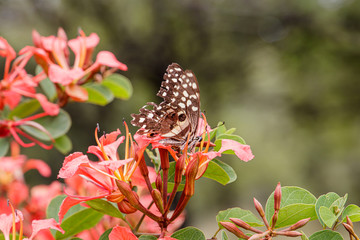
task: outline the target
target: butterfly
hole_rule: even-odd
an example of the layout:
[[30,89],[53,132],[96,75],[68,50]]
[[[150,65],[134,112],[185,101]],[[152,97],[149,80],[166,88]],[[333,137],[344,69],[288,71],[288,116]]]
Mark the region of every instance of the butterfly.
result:
[[160,143],[183,149],[189,136],[189,144],[190,148],[196,144],[199,139],[196,135],[200,116],[200,95],[198,82],[194,74],[191,70],[183,70],[176,62],[168,66],[159,91],[156,95],[164,99],[159,105],[152,102],[149,102],[139,110],[140,114],[132,114],[133,119],[131,124],[140,128],[137,133],[143,135],[145,134],[149,137],[162,136]]

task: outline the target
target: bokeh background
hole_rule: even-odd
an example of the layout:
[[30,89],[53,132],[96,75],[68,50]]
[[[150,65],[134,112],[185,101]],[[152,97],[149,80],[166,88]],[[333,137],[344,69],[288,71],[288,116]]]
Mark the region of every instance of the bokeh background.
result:
[[[128,101],[117,100],[105,107],[74,103],[69,104],[65,109],[72,115],[73,123],[69,135],[73,140],[73,151],[85,152],[88,146],[94,144],[93,132],[97,122],[107,132],[123,127],[121,119],[131,120],[130,114],[135,113],[148,101],[162,101],[156,95],[166,68],[171,62],[177,62],[184,68],[194,70],[200,85],[202,110],[206,111],[208,120],[213,127],[220,121],[225,121],[226,127],[237,127],[237,132],[251,145],[255,158],[247,164],[229,156],[221,158],[235,169],[238,175],[237,181],[225,187],[208,179],[202,179],[197,182],[195,195],[188,206],[188,224],[193,225],[207,232],[209,238],[216,228],[215,218],[217,211],[236,206],[252,209],[252,196],[264,203],[279,181],[284,185],[294,185],[306,188],[317,196],[330,191],[343,195],[349,193],[349,202],[359,204],[360,194],[360,112],[360,1],[352,0],[184,0],[159,0],[0,0],[0,33],[17,51],[27,44],[32,44],[31,31],[36,28],[44,36],[56,34],[58,27],[63,27],[70,38],[76,37],[79,26],[87,33],[96,32],[102,39],[96,51],[109,50],[114,52],[120,60],[128,65],[129,71],[124,73],[132,82],[134,89],[133,97]],[[37,148],[25,150],[29,156],[46,160],[52,167],[54,180],[64,158],[56,149],[50,152]],[[30,173],[26,177],[33,184],[53,181]]]

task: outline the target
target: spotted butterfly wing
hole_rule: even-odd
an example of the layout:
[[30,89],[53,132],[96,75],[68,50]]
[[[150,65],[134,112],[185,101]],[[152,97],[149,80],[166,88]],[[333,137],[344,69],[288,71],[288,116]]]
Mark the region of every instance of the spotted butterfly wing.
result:
[[140,114],[132,114],[133,120],[130,122],[135,126],[140,127],[137,134],[146,134],[150,137],[154,137],[159,135],[164,138],[160,141],[165,145],[170,145],[178,147],[183,147],[187,140],[189,133],[190,135],[190,144],[196,142],[196,132],[200,115],[200,96],[198,83],[196,78],[191,70],[184,71],[178,64],[172,63],[167,69],[160,89],[156,96],[162,97],[163,101],[158,105],[152,102],[150,102],[139,110]]

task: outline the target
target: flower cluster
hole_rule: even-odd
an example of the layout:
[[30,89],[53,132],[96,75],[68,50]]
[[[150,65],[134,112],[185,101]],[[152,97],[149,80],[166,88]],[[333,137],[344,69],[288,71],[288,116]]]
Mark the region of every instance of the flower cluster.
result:
[[[58,177],[69,179],[79,176],[91,183],[97,188],[97,194],[91,193],[87,196],[81,195],[76,195],[66,192],[68,196],[61,205],[59,216],[60,222],[71,207],[77,204],[91,200],[104,198],[110,202],[116,203],[120,212],[127,214],[128,226],[136,235],[140,229],[149,233],[160,232],[160,237],[165,237],[166,234],[175,230],[174,226],[179,227],[183,221],[183,211],[195,191],[195,181],[205,173],[208,165],[212,159],[219,156],[225,151],[232,150],[244,161],[252,160],[253,156],[248,145],[244,145],[230,139],[223,139],[221,148],[217,151],[211,149],[214,144],[210,142],[210,129],[205,120],[201,119],[199,128],[203,129],[201,142],[190,151],[186,144],[183,150],[175,149],[170,145],[162,145],[161,137],[149,138],[145,135],[136,134],[132,137],[125,122],[126,132],[125,136],[120,136],[121,132],[118,130],[98,138],[98,128],[96,128],[95,135],[97,146],[90,146],[87,152],[96,156],[98,162],[90,161],[87,155],[77,152],[66,157]],[[145,156],[145,150],[150,144],[158,152],[158,156],[160,168],[156,169],[146,165]],[[123,142],[125,146],[123,159],[119,157],[118,148]],[[178,191],[182,191],[180,198],[176,203],[173,211],[169,208],[174,205],[175,196]],[[130,219],[137,220],[136,225],[131,224]],[[141,226],[153,226],[153,229],[141,227]],[[112,231],[120,231],[118,227]]]

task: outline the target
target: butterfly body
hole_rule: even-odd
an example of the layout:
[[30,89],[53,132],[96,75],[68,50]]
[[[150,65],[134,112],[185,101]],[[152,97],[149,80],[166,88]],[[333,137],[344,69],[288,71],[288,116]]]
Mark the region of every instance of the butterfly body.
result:
[[178,64],[174,63],[169,65],[164,75],[164,79],[157,95],[164,100],[158,105],[152,102],[146,103],[148,104],[141,108],[139,114],[132,114],[133,120],[130,122],[135,126],[140,127],[137,134],[145,134],[149,137],[162,136],[161,144],[170,145],[183,148],[189,136],[189,144],[193,144],[198,140],[196,133],[200,116],[200,96],[198,82],[193,72],[189,70],[184,71]]

